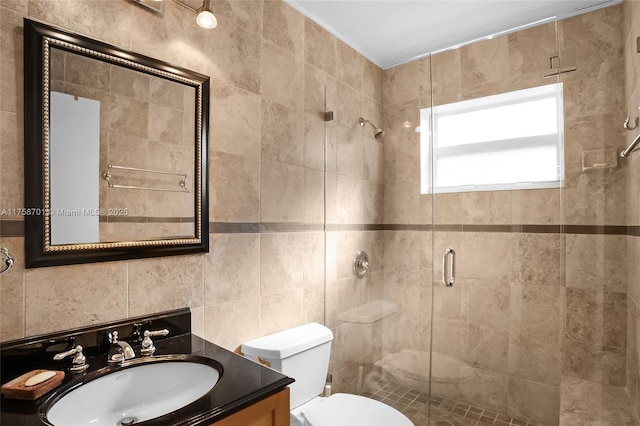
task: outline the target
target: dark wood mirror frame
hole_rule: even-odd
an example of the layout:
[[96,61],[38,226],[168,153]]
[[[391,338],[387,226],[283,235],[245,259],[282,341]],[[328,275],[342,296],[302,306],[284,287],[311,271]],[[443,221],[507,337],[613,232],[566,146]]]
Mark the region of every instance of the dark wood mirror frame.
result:
[[[25,171],[25,255],[27,268],[175,255],[209,252],[208,159],[209,94],[209,77],[204,75],[82,36],[27,19],[24,19],[24,77],[25,113],[24,117]],[[50,231],[49,204],[49,83],[50,51],[51,47],[74,53],[190,86],[195,89],[194,188],[194,237],[171,239],[152,239],[137,241],[123,241],[52,245]]]

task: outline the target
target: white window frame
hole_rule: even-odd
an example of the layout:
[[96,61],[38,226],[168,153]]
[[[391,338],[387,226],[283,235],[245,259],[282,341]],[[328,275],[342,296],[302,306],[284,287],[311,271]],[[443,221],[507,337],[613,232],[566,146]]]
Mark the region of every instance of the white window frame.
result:
[[[421,109],[420,137],[421,149],[421,194],[429,194],[433,192],[433,182],[436,176],[435,169],[439,157],[446,155],[508,150],[549,145],[556,147],[557,156],[556,161],[558,171],[556,179],[549,181],[521,182],[508,182],[492,184],[467,185],[444,187],[435,187],[435,193],[532,189],[549,188],[559,188],[564,186],[565,169],[564,162],[564,124],[563,101],[563,86],[561,82],[553,84],[515,91],[427,108]],[[452,115],[457,115],[479,110],[524,103],[549,98],[555,98],[557,105],[557,133],[544,135],[463,144],[445,147],[439,147],[435,146],[438,133],[437,124],[439,118]],[[430,152],[434,152],[432,160]]]

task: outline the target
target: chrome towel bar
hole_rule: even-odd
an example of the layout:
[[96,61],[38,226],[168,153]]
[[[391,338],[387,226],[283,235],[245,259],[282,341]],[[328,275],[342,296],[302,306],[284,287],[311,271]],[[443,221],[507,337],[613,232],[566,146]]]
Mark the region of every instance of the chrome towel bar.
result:
[[[147,169],[112,165],[108,165],[107,170],[102,176],[107,182],[110,188],[131,189],[149,190],[171,192],[184,192],[188,193],[190,192],[186,185],[187,174],[169,172]],[[111,181],[112,176],[111,171],[113,169],[147,173],[168,175],[181,177],[179,184],[180,189],[165,188],[159,187],[147,187],[131,185],[127,185],[113,184]]]
[[640,134],[638,134],[627,148],[621,152],[620,156],[624,158],[628,157],[640,142]]

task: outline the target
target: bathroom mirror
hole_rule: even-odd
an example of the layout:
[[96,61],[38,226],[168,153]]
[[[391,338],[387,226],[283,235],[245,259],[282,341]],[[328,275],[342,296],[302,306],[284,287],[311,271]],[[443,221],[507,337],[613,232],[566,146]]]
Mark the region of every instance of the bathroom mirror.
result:
[[204,252],[208,252],[208,123],[209,77],[41,23],[25,19],[25,250],[27,267],[36,267]]

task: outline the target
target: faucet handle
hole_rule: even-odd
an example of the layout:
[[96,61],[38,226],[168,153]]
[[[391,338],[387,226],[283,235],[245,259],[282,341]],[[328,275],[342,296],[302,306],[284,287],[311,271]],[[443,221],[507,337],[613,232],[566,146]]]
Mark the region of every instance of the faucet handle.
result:
[[86,359],[83,353],[83,349],[81,345],[77,345],[76,347],[67,351],[54,355],[53,360],[59,361],[69,356],[73,355],[72,364],[68,371],[77,372],[83,372],[88,368],[88,364],[86,363]]
[[150,356],[154,354],[156,349],[154,344],[151,338],[153,336],[165,336],[169,334],[169,332],[167,329],[165,329],[154,331],[144,330],[144,338],[141,344],[141,352],[142,356]]

